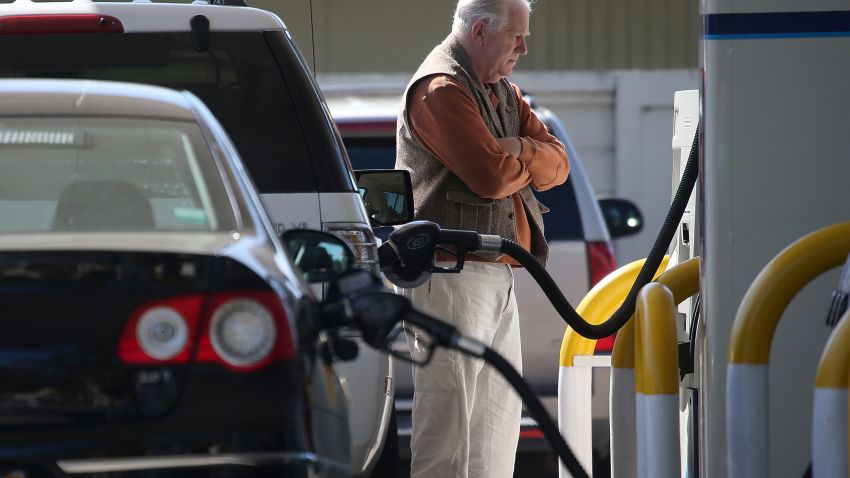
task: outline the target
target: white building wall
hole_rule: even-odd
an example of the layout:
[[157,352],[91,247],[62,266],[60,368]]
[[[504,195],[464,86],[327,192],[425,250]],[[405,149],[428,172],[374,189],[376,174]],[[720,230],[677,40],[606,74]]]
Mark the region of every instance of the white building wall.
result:
[[618,262],[624,264],[646,256],[655,240],[671,201],[673,98],[675,91],[700,88],[697,70],[665,70],[643,71],[625,71],[574,73],[519,73],[512,79],[523,88],[534,93],[540,103],[554,111],[561,119],[572,138],[598,195],[610,195],[631,199],[642,209],[645,221],[644,228],[638,235],[614,241]]

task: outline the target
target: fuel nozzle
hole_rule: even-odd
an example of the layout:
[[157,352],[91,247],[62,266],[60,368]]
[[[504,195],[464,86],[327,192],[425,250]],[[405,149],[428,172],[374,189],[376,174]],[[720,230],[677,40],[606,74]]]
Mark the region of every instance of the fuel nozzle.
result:
[[[382,270],[390,281],[401,287],[410,288],[423,284],[432,273],[456,273],[463,269],[465,253],[478,251],[491,252],[501,252],[501,236],[483,235],[473,231],[442,229],[438,224],[427,221],[413,221],[397,228],[379,248],[379,259]],[[435,255],[438,250],[455,257],[456,264],[452,267],[445,268],[435,266]]]
[[843,268],[837,288],[832,292],[832,298],[826,321],[828,326],[835,327],[848,307],[848,297],[850,297],[850,254],[848,257]]
[[392,232],[379,248],[379,261],[381,269],[390,281],[394,284],[401,287],[410,288],[420,285],[426,281],[429,275],[428,273],[434,264],[434,257],[438,238],[440,230],[437,224],[424,221],[415,221],[399,227]]
[[409,299],[382,286],[382,281],[370,272],[363,270],[356,270],[341,274],[332,285],[330,299],[322,305],[322,313],[325,318],[329,331],[344,326],[354,327],[360,331],[365,342],[373,347],[386,351],[403,359],[409,360],[406,354],[398,355],[391,346],[405,327],[399,327],[402,320],[426,336],[429,350],[425,359],[417,364],[424,365],[429,360],[435,346],[456,346],[459,335],[457,329],[449,324],[415,310]]

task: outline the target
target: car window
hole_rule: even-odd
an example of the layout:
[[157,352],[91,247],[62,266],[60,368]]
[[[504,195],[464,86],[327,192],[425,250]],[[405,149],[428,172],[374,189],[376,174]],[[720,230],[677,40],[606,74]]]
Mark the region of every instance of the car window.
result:
[[130,33],[110,35],[105,42],[103,34],[24,35],[0,35],[0,77],[49,78],[79,78],[147,83],[191,91],[207,105],[233,140],[256,186],[261,193],[317,191],[317,185],[303,128],[286,83],[262,32],[210,32],[209,51],[196,53],[189,32],[181,33]]
[[575,188],[571,177],[564,184],[546,191],[535,191],[535,195],[542,204],[551,210],[543,215],[546,238],[550,241],[555,240],[571,240],[584,241],[584,235],[582,221],[576,199]]
[[236,222],[226,191],[198,125],[189,122],[89,117],[41,117],[7,118],[0,119],[0,233],[63,231],[210,231],[233,230]]
[[344,143],[350,160],[354,169],[393,169],[396,157],[395,141],[395,137],[379,137],[375,138],[365,137],[359,137],[355,138],[344,138]]
[[[542,192],[535,191],[535,194],[544,205],[551,209],[550,213],[543,214],[545,234],[548,240],[584,240],[583,228],[572,179],[570,177],[564,185]],[[344,138],[345,145],[351,162],[355,169],[393,169],[395,162],[395,137],[352,137]]]

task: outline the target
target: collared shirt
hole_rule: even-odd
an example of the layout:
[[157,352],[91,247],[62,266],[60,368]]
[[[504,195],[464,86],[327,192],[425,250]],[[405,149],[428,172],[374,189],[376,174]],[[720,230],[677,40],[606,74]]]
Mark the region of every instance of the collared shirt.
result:
[[[415,85],[410,97],[409,112],[411,133],[441,162],[473,192],[484,198],[499,199],[511,196],[513,200],[517,242],[528,251],[531,247],[531,233],[527,215],[518,191],[530,183],[537,190],[545,190],[563,183],[569,174],[569,163],[562,143],[550,134],[514,85],[519,107],[521,153],[517,156],[506,153],[482,120],[475,100],[470,91],[448,75],[435,75],[421,80]],[[496,95],[490,90],[489,98],[494,107],[499,105]],[[501,262],[517,265],[513,259],[503,255]],[[484,260],[469,255],[466,260]],[[452,260],[444,255],[439,260]]]

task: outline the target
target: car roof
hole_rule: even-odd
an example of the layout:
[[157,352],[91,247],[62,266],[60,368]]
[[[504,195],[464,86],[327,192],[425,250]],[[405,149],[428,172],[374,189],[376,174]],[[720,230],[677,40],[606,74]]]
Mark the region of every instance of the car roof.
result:
[[6,4],[0,4],[0,12],[3,16],[31,14],[96,14],[114,16],[122,23],[124,32],[144,32],[191,31],[189,20],[196,15],[204,15],[209,21],[210,29],[216,31],[275,30],[284,30],[285,26],[282,20],[272,12],[255,8],[240,6],[211,5],[205,2],[182,3],[153,3],[148,0],[128,2],[92,2],[88,0],[79,0],[68,2],[34,2],[22,0]]
[[337,95],[333,92],[329,92],[325,99],[332,117],[342,135],[347,137],[358,136],[394,136],[396,133],[397,117],[400,110],[401,94],[387,94],[381,95],[369,94],[365,95],[355,94],[349,94]]
[[329,108],[336,122],[367,121],[390,121],[394,123],[400,110],[401,94],[395,95],[348,95],[334,96],[333,93],[327,93],[326,100]]
[[37,115],[96,115],[165,118],[181,120],[193,120],[195,116],[185,93],[161,87],[130,83],[103,81],[63,79],[0,79],[0,116]]

